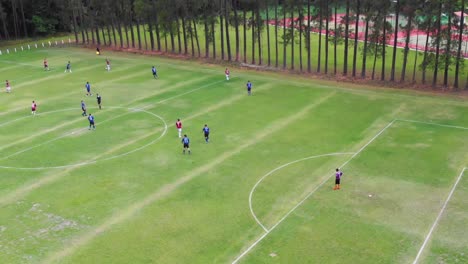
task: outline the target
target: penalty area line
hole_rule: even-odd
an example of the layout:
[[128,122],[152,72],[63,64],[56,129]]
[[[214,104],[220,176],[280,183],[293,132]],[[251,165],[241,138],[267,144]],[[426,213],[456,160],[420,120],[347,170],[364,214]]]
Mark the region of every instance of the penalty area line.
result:
[[[259,238],[250,246],[239,255],[231,264],[236,264],[256,246],[260,242],[269,234],[289,216],[293,212],[307,200],[311,196],[320,188],[327,182],[328,182],[332,175],[327,177],[318,185],[304,198],[298,203],[290,210],[275,224]],[[377,138],[385,131],[391,126],[393,125],[396,120],[392,120],[363,146],[356,152],[345,162],[339,167],[342,168],[345,166],[358,155]]]
[[411,263],[416,264],[419,262],[419,261],[427,245],[431,237],[433,232],[437,226],[449,202],[452,197],[455,190],[462,177],[467,169],[467,167],[464,167],[461,172],[457,178],[448,195],[441,209],[429,231],[426,236],[424,241],[419,250],[416,256],[414,261]]

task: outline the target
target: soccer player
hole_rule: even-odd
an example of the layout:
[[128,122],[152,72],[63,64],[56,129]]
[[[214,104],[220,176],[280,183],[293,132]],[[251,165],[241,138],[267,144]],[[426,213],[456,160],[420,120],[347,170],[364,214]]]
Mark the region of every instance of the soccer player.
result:
[[7,79],[6,81],[6,85],[5,83],[6,87],[6,92],[9,93],[11,92],[11,88],[10,83]]
[[335,188],[334,186],[333,190],[340,190],[340,180],[343,174],[341,170],[337,168],[335,174]]
[[246,85],[248,94],[250,96],[251,95],[252,83],[249,81],[251,80],[249,80]]
[[176,123],[176,127],[178,131],[178,137],[181,138],[182,132],[182,124],[180,120],[181,119],[177,119]]
[[101,109],[101,103],[102,99],[100,95],[98,94],[97,93],[97,98],[96,96],[98,107],[99,105],[99,109]]
[[89,129],[90,131],[92,127],[94,131],[96,129],[95,124],[95,120],[94,116],[90,113],[88,117],[89,125]]
[[36,105],[35,101],[32,101],[31,109],[32,113],[32,115],[35,115],[36,113],[37,103]]
[[86,116],[87,115],[86,112],[86,106],[83,100],[82,99],[81,104],[82,112],[83,110],[82,116]]
[[210,130],[208,126],[207,125],[206,123],[205,125],[202,130],[203,130],[206,143],[210,142],[209,141],[209,136]]
[[91,87],[88,81],[85,85],[86,91],[87,91],[86,96],[89,96],[87,95],[91,96],[92,94],[90,90],[91,90]]
[[106,70],[109,71],[111,70],[110,60],[107,58],[106,59]]
[[184,137],[183,137],[181,142],[183,143],[183,154],[185,154],[186,150],[188,150],[188,154],[191,154],[191,151],[189,145],[190,141],[188,137],[186,136],[188,135],[184,135]]
[[226,80],[229,80],[230,74],[230,72],[228,68],[226,68],[225,71]]
[[152,72],[153,76],[155,79],[158,78],[157,71],[155,67],[156,66],[152,66]]
[[45,57],[43,63],[44,66],[44,70],[49,71],[49,67],[48,62],[46,58]]
[[72,72],[71,69],[71,63],[69,60],[66,66],[66,68],[64,72],[64,73],[69,72],[71,73]]

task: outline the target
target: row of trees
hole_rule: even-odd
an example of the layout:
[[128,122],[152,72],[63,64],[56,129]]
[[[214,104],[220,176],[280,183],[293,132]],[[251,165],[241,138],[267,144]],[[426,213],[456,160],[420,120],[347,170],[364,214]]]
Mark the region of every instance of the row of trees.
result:
[[[113,46],[119,48],[144,49],[254,64],[293,70],[348,76],[354,78],[369,78],[392,82],[415,82],[419,79],[422,84],[449,86],[449,79],[454,89],[459,89],[462,74],[466,75],[465,88],[468,89],[468,79],[462,55],[463,34],[467,32],[466,18],[453,15],[455,11],[465,10],[465,0],[391,0],[386,1],[364,0],[1,0],[0,4],[1,38],[7,38],[52,33],[56,31],[68,30],[73,33],[78,43]],[[410,52],[410,32],[415,29],[425,32],[425,48],[417,56]],[[401,56],[397,56],[398,50],[397,45],[402,32],[405,44]],[[363,41],[358,42],[358,36],[364,36]],[[277,22],[267,26],[267,21]],[[323,33],[317,35],[313,31]]]

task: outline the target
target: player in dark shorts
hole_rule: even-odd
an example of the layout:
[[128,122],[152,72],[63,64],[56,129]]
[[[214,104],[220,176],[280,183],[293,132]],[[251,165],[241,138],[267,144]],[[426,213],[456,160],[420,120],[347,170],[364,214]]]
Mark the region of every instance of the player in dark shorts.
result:
[[86,116],[87,115],[86,112],[86,105],[82,99],[81,103],[81,107],[83,112],[82,111],[82,116]]
[[95,124],[95,120],[93,115],[91,114],[90,113],[88,117],[89,125],[89,129],[90,131],[92,127],[93,129],[94,130],[96,129]]
[[189,145],[190,141],[188,137],[186,136],[188,135],[184,135],[184,137],[183,137],[181,142],[183,143],[183,154],[185,154],[186,150],[188,150],[188,154],[191,154],[191,151]]
[[210,142],[209,141],[209,136],[210,130],[208,126],[207,125],[206,123],[205,125],[202,130],[203,130],[206,143]]
[[152,72],[153,76],[155,79],[158,78],[157,71],[155,67],[156,66],[152,66]]
[[335,174],[335,188],[334,186],[333,190],[340,190],[340,181],[343,174],[340,170],[340,169],[337,168]]
[[100,95],[98,93],[96,99],[97,99],[97,103],[100,110],[101,108],[101,103],[102,99]]
[[251,95],[252,83],[249,81],[251,80],[249,80],[246,85],[248,94],[250,96]]

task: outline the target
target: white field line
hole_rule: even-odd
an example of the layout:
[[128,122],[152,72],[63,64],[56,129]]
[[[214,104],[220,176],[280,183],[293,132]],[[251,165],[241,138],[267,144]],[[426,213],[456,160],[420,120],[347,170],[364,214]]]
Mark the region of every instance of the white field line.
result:
[[453,125],[442,124],[438,123],[428,122],[415,120],[403,119],[396,119],[396,121],[408,122],[413,123],[417,123],[431,125],[443,127],[459,129],[468,130],[468,127],[459,126]]
[[154,192],[151,193],[144,198],[131,204],[126,208],[117,212],[111,217],[95,228],[77,238],[71,240],[69,244],[65,246],[61,251],[54,252],[41,261],[41,263],[51,263],[56,262],[73,253],[80,247],[87,244],[97,236],[107,231],[113,226],[131,218],[137,213],[147,206],[164,197],[170,194],[179,187],[210,170],[221,163],[239,153],[243,150],[258,143],[258,142],[301,118],[314,108],[318,106],[337,93],[334,92],[322,97],[317,101],[310,104],[291,115],[280,119],[275,122],[270,126],[259,132],[247,141],[231,151],[225,152],[212,161],[197,168],[191,171],[186,175],[177,179],[173,182],[166,184]]
[[[313,194],[330,179],[334,175],[330,175],[332,176],[327,177],[318,185],[304,198],[298,203],[290,210],[275,224],[259,238],[238,256],[232,263],[233,264],[238,263],[240,259],[244,257],[247,254],[260,242],[269,234],[280,224],[294,211],[301,205]],[[342,168],[345,166],[359,154],[370,144],[395,122],[395,119],[389,123],[382,129],[362,147],[356,152],[345,162],[339,167]]]
[[[164,136],[167,130],[167,125],[165,125],[164,131],[162,135],[147,144],[123,154],[106,158],[100,158],[106,155],[112,153],[117,149],[119,149],[122,145],[117,148],[112,149],[108,151],[97,156],[95,156],[91,159],[80,163],[73,166],[61,166],[55,168],[60,168],[65,169],[60,171],[60,173],[55,174],[39,179],[41,180],[36,181],[29,185],[26,185],[17,189],[12,193],[5,197],[0,197],[0,206],[4,204],[10,203],[15,200],[29,192],[42,186],[50,183],[58,179],[63,176],[63,172],[69,172],[82,165],[92,164],[100,161],[104,161],[109,160],[133,153],[142,149],[154,143],[158,140]],[[183,119],[187,121],[206,114],[228,105],[229,105],[238,100],[245,97],[245,95],[236,95],[238,96],[229,97],[229,99],[221,101],[216,104],[206,108],[203,108],[203,111],[194,114]],[[258,86],[257,89],[260,90],[264,86]],[[33,169],[31,168],[14,168],[17,169]],[[264,89],[268,89],[272,86],[268,86]],[[136,141],[129,141],[133,144]],[[123,146],[129,145],[127,142]],[[38,169],[46,169],[44,168],[35,168]]]
[[[27,152],[31,150],[47,144],[61,139],[74,134],[89,129],[85,127],[74,131],[72,131],[63,135],[41,143],[18,151],[7,156],[0,158],[0,160],[4,160],[17,155]],[[101,125],[109,122],[131,113],[139,112],[140,109],[128,108],[126,109],[130,110],[134,110],[133,111],[124,113],[105,120],[99,123],[99,125]],[[118,109],[122,108],[123,109],[125,107],[114,107],[110,106],[112,107],[106,107],[106,109]],[[77,122],[72,122],[75,123]]]
[[[225,82],[225,80],[221,80],[223,81],[218,81],[198,87],[178,95],[173,96],[165,99],[142,107],[134,108],[128,108],[137,111],[141,111],[152,114],[159,118],[164,122],[166,127],[167,127],[165,120],[161,117],[154,114],[145,110],[148,108],[150,108],[156,105],[185,95],[213,85],[218,83]],[[11,169],[31,170],[50,169],[48,168],[60,169],[73,166],[73,167],[95,163],[96,161],[91,162],[86,162],[82,163],[65,165],[61,166],[41,167],[24,167],[4,166],[0,165],[0,168]],[[1,160],[26,152],[33,149],[55,141],[70,135],[76,131],[56,138],[34,146],[24,149],[5,157],[0,159]],[[104,121],[99,124],[101,124],[129,114],[133,112],[126,112],[128,113],[121,114],[110,119]],[[146,147],[154,142],[150,142],[150,143],[137,149],[140,150],[145,147]],[[127,155],[136,151],[132,151],[128,153],[123,154]],[[111,158],[120,157],[124,155],[119,155]],[[122,108],[120,107],[111,107],[114,108]],[[85,130],[84,128],[78,131]],[[106,108],[111,108],[110,106]]]
[[265,232],[268,232],[268,230],[261,222],[257,217],[253,209],[252,202],[253,193],[254,193],[257,187],[264,179],[272,174],[277,171],[283,168],[293,164],[307,160],[316,158],[329,156],[346,155],[351,155],[355,153],[353,152],[345,152],[341,153],[332,153],[317,155],[311,156],[304,158],[289,162],[278,167],[269,172],[260,178],[250,191],[249,198],[249,205],[250,211],[252,215],[255,220],[262,228]]
[[[135,102],[153,97],[159,94],[179,88],[184,85],[206,79],[206,77],[202,76],[204,77],[195,78],[188,81],[180,82],[175,85],[169,87],[165,89],[159,89],[154,93],[141,97],[137,98],[126,103],[125,106],[129,105]],[[100,86],[106,84],[112,84],[119,81],[129,79],[138,76],[143,75],[148,73],[139,72],[132,74],[128,75],[124,75],[118,78],[113,78],[115,79],[99,82],[94,84],[93,86]],[[43,102],[56,99],[60,99],[64,96],[68,96],[79,93],[82,93],[81,89],[80,91],[74,91],[67,94],[63,94],[59,96],[53,97],[47,99],[42,101]],[[32,116],[28,114],[27,116],[22,117],[2,123],[1,122],[0,127],[10,123],[21,120],[21,119],[30,117]],[[12,112],[15,112],[19,110],[24,110],[26,107],[18,107],[9,111],[1,112],[0,116],[8,114]],[[43,112],[44,113],[52,113],[53,111]],[[62,111],[63,110],[58,110],[54,112]],[[41,113],[36,114],[40,115]],[[115,70],[118,71],[120,70]]]
[[468,169],[465,166],[457,178],[443,205],[439,213],[429,231],[425,238],[425,239],[419,250],[415,259],[412,264],[417,264],[425,248],[431,237],[433,232],[437,226],[453,194],[465,171]]

